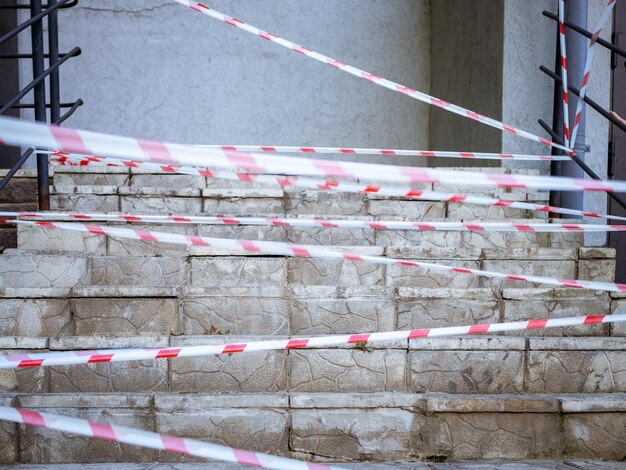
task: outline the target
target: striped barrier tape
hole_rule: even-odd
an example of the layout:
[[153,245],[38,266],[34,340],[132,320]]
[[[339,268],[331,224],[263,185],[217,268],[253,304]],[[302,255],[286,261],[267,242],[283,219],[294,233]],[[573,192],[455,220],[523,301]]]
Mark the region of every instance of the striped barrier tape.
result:
[[349,147],[322,147],[300,146],[267,146],[245,145],[192,145],[192,147],[199,148],[207,148],[229,150],[244,152],[290,153],[342,154],[371,155],[398,156],[431,157],[473,159],[500,160],[549,161],[568,161],[572,159],[566,155],[538,155],[495,153],[473,152],[439,151],[361,148]]
[[111,166],[115,167],[124,166],[132,168],[143,168],[165,173],[190,175],[238,181],[245,181],[273,185],[349,193],[374,194],[390,197],[398,197],[416,200],[448,202],[514,208],[542,212],[548,212],[586,217],[616,220],[626,220],[626,217],[602,214],[595,212],[584,211],[539,204],[478,196],[418,190],[410,187],[383,187],[376,185],[358,184],[340,181],[317,180],[293,176],[283,176],[229,172],[191,167],[181,167],[134,161],[113,159],[104,157],[84,156],[75,156],[61,152],[52,152],[50,160],[52,164],[75,166]]
[[558,19],[561,68],[562,89],[563,111],[564,135],[564,145],[569,148],[570,137],[569,122],[569,97],[568,82],[567,65],[566,42],[565,27],[564,22],[565,0],[559,0],[558,7]]
[[145,241],[217,248],[235,251],[241,251],[263,255],[275,255],[280,256],[342,260],[390,265],[397,265],[429,270],[464,274],[482,277],[511,280],[564,287],[589,289],[614,292],[626,292],[626,284],[584,280],[559,279],[541,276],[507,274],[490,271],[457,267],[409,260],[359,254],[347,251],[330,249],[320,246],[279,242],[236,239],[228,239],[178,234],[90,224],[41,221],[30,221],[0,218],[0,223],[9,223],[83,232]]
[[459,106],[378,76],[332,58],[255,27],[239,19],[230,17],[205,5],[189,0],[173,0],[180,4],[261,38],[289,49],[360,78],[367,80],[375,84],[445,110],[509,133],[562,150],[569,153],[570,149],[533,134]]
[[26,409],[0,406],[0,420],[46,428],[62,432],[110,441],[181,454],[269,469],[284,470],[346,470],[342,467],[306,462],[293,459],[237,449],[221,445],[185,438],[180,438],[168,435],[123,426],[47,413]]
[[[613,8],[616,4],[616,0],[609,0],[607,5],[597,23],[588,47],[586,61],[579,96],[577,103],[570,146],[573,150],[574,147],[579,125],[582,117],[582,111],[590,76],[594,55],[596,43],[599,36],[604,26],[610,18]],[[563,88],[567,88],[565,84]]]
[[539,329],[560,328],[584,325],[626,322],[626,314],[612,314],[610,315],[594,315],[560,318],[446,327],[381,332],[304,337],[210,345],[183,346],[164,348],[141,348],[65,351],[44,353],[0,355],[0,369],[88,364],[205,356],[236,353],[338,346],[426,338],[483,334]]
[[386,220],[364,220],[288,217],[234,217],[171,215],[131,214],[77,213],[51,212],[0,212],[0,217],[34,218],[48,220],[116,222],[154,224],[188,224],[246,226],[270,226],[304,228],[334,228],[357,229],[428,231],[526,232],[549,233],[588,232],[626,232],[626,225],[559,224],[553,223],[479,222],[434,221],[425,222]]
[[427,168],[313,159],[215,149],[200,149],[184,145],[142,140],[28,122],[0,116],[0,142],[12,145],[25,145],[39,148],[92,155],[97,155],[169,165],[206,166],[230,170],[238,170],[256,173],[330,177],[346,179],[410,183],[459,184],[486,187],[537,189],[548,189],[566,191],[626,191],[626,181],[615,181],[589,180],[573,178],[447,170]]

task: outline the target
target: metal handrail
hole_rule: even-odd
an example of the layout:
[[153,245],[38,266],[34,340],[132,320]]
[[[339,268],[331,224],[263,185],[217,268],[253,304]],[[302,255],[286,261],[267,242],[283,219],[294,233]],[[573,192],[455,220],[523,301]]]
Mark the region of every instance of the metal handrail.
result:
[[[59,2],[53,5],[48,7],[37,14],[33,16],[28,20],[20,24],[0,38],[0,44],[2,44],[11,38],[15,36],[24,30],[41,20],[52,12],[60,8],[64,5],[71,1],[69,0],[60,0]],[[77,2],[76,0],[73,5],[67,5],[70,6],[74,6]],[[15,8],[18,6],[11,6],[8,8]]]
[[[626,58],[626,51],[616,46],[610,42],[599,37],[596,39],[597,45],[598,44],[625,58]],[[581,27],[569,22],[565,21],[563,24],[568,28],[590,39],[593,37],[593,33]],[[554,14],[547,11],[543,11],[542,14],[546,17],[553,20],[558,22],[558,17]]]
[[[590,105],[591,107],[614,125],[626,133],[626,125],[613,116],[610,112],[605,109],[596,102],[587,96],[584,97],[584,102]],[[538,68],[543,72],[562,86],[562,78],[550,70],[546,67],[542,65]],[[568,84],[568,90],[575,94],[576,96],[580,97],[580,91],[578,88]]]
[[[0,191],[2,191],[7,185],[11,179],[30,157],[33,154],[34,150],[33,148],[29,148],[22,155],[14,164],[0,182]],[[78,99],[65,114],[55,121],[54,124],[59,125],[71,116],[75,112],[77,108],[83,104],[83,100]]]
[[[33,65],[33,80],[21,90],[6,103],[0,106],[0,115],[12,108],[33,108],[35,112],[35,120],[48,123],[47,108],[50,108],[50,121],[57,126],[70,117],[83,102],[80,98],[73,103],[60,103],[59,69],[61,65],[71,58],[80,55],[81,51],[77,46],[67,53],[59,54],[57,14],[59,9],[75,6],[79,0],[48,0],[48,4],[44,7],[41,0],[31,0],[28,4],[16,5],[3,5],[2,9],[28,8],[31,15],[30,19],[18,25],[12,30],[0,37],[0,45],[31,26],[31,34],[32,52],[28,54],[4,54],[0,59],[32,59]],[[38,201],[40,210],[49,210],[49,164],[47,156],[39,154],[37,158],[37,175]],[[23,153],[0,182],[0,190],[6,187],[10,180],[29,158],[36,152],[32,148]],[[48,28],[48,54],[44,53],[43,19],[47,17]],[[20,104],[19,101],[32,91],[34,92],[34,99],[32,103]],[[49,104],[46,100],[46,78],[48,78],[50,98]],[[61,108],[71,108],[61,116]],[[45,64],[45,58],[48,58],[48,68],[44,70]]]
[[70,58],[79,54],[81,50],[79,47],[75,47],[61,59],[45,70],[36,78],[32,81],[10,100],[0,108],[0,114],[3,114],[13,107],[18,102],[38,85],[44,81],[47,76],[57,69]]

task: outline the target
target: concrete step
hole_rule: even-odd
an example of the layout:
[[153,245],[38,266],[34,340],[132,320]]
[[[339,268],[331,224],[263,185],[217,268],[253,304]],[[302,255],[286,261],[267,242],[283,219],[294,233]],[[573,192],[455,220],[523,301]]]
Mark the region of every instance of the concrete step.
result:
[[[187,256],[88,256],[78,253],[60,253],[31,250],[8,250],[0,258],[0,285],[11,288],[28,287],[68,287],[92,285],[181,286],[213,287],[274,285],[283,286],[288,284],[309,285],[420,287],[474,288],[479,287],[531,287],[531,284],[513,280],[492,279],[460,273],[432,271],[399,265],[379,265],[353,261],[252,255],[207,247],[193,247]],[[532,249],[426,249],[415,247],[343,247],[348,250],[364,254],[410,259],[459,267],[479,269],[522,275],[537,275],[569,279],[576,278],[611,282],[614,278],[615,254],[614,249],[583,248],[579,250],[542,248]]]
[[[453,220],[499,218],[547,218],[547,213],[536,213],[508,207],[485,206],[456,203],[430,202],[387,197],[371,194],[353,194],[314,190],[296,191],[280,188],[249,187],[245,188],[202,188],[186,187],[175,189],[170,186],[152,187],[100,186],[55,186],[51,186],[51,206],[53,210],[67,210],[88,212],[167,213],[195,215],[199,214],[245,216],[258,216],[316,214],[323,216],[343,215],[348,216],[401,217],[413,219],[433,220],[448,218]],[[511,200],[547,204],[547,193],[502,192],[502,190],[476,192],[491,197],[504,197]]]
[[[439,463],[440,458],[434,458],[433,461],[379,462],[360,462],[356,463],[344,462],[337,462],[342,468],[353,469],[380,470],[457,470],[461,468],[471,470],[578,470],[583,469],[606,470],[622,470],[626,468],[626,463],[615,461],[583,460],[535,460],[513,461],[464,461],[445,463]],[[1,468],[8,470],[58,470],[62,469],[75,470],[246,470],[251,467],[237,464],[204,462],[200,463],[114,463],[88,464],[20,464],[10,465]]]
[[[468,232],[455,232],[355,229],[335,228],[306,228],[271,226],[246,226],[187,224],[183,225],[171,224],[128,224],[108,222],[103,225],[129,227],[140,230],[147,230],[222,238],[231,238],[274,241],[287,241],[292,243],[365,246],[418,246],[422,248],[452,248],[499,249],[532,247],[573,249],[582,247],[583,241],[583,233],[487,232],[476,231]],[[18,227],[18,247],[22,249],[32,249],[54,251],[79,251],[85,254],[108,255],[128,254],[139,255],[181,255],[190,251],[185,245],[157,244],[114,237],[110,237],[108,241],[104,237],[88,233],[61,231],[50,228],[23,225]],[[543,222],[539,219],[510,220],[508,221],[526,223]],[[305,218],[314,218],[308,214]],[[483,221],[465,221],[469,223]]]
[[[492,289],[488,288],[457,289],[437,288],[302,286],[293,285],[258,287],[181,287],[91,286],[68,288],[4,288],[0,290],[0,336],[118,336],[199,335],[226,332],[237,335],[313,335],[367,332],[419,328],[456,326],[470,324],[604,314],[626,311],[625,294],[569,289],[523,288]],[[519,334],[551,336],[626,336],[626,326],[615,324],[527,331]]]
[[[0,371],[1,390],[27,393],[172,391],[180,393],[199,392],[223,393],[230,392],[395,392],[490,393],[626,393],[626,337],[551,337],[483,336],[477,337],[438,338],[373,344],[367,347],[358,344],[326,348],[261,352],[152,361],[110,363],[9,370]],[[45,338],[11,337],[0,338],[2,353],[18,354],[41,351],[82,350],[134,347],[178,347],[184,345],[236,343],[281,338],[285,336],[238,336],[216,334],[199,336],[159,336],[121,337],[93,336]]]
[[[100,420],[250,449],[295,457],[325,461],[371,461],[427,459],[432,461],[459,460],[570,459],[622,460],[626,443],[623,432],[626,421],[626,398],[625,394],[467,395],[397,393],[343,393],[191,394],[143,393],[133,394],[79,394],[28,395],[2,394],[0,403],[90,419]],[[69,435],[36,427],[7,425],[0,428],[0,440],[4,446],[0,458],[7,464],[18,462],[35,464],[97,462],[193,462],[199,459]]]

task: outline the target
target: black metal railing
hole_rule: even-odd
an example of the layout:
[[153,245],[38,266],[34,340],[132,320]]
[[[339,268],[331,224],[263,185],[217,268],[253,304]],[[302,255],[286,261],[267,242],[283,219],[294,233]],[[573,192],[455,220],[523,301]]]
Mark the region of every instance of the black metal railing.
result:
[[[12,109],[33,108],[35,120],[59,125],[73,114],[84,102],[80,99],[67,104],[60,101],[60,88],[59,69],[65,62],[81,53],[80,48],[76,47],[66,53],[59,53],[58,28],[58,10],[75,6],[79,0],[49,0],[45,6],[41,0],[32,0],[28,3],[12,5],[0,5],[0,9],[30,9],[30,18],[12,29],[0,37],[0,45],[13,38],[30,27],[31,37],[31,54],[0,54],[0,60],[15,59],[19,60],[28,59],[32,60],[32,81],[5,103],[0,104],[0,116]],[[49,182],[48,159],[46,155],[37,155],[37,181],[39,210],[46,210],[50,209],[49,198]],[[15,162],[0,182],[0,192],[8,184],[10,180],[36,150],[31,147]],[[47,40],[47,54],[45,51],[44,20],[47,20],[48,31]],[[33,98],[32,103],[21,103],[20,101],[32,92]],[[48,83],[49,101],[46,100],[46,80]],[[68,109],[63,115],[60,110]],[[46,58],[49,64],[46,69]]]
[[[564,143],[562,122],[563,112],[563,103],[561,99],[562,88],[563,86],[559,68],[556,64],[560,64],[560,53],[557,40],[557,46],[555,65],[556,73],[545,66],[540,66],[540,70],[555,82],[555,92],[553,122],[551,127],[543,120],[539,118],[538,122],[541,126],[551,137],[556,142],[562,146]],[[595,101],[585,95],[584,100],[589,106],[614,125],[616,129],[626,132],[626,125],[601,106]],[[572,153],[571,158],[587,175],[596,180],[603,179],[595,173],[578,155]],[[597,38],[597,44],[609,50],[613,53],[622,57],[626,58],[626,51],[607,41],[601,38]],[[588,38],[593,38],[593,33],[575,24],[565,21],[564,26],[569,29]],[[606,193],[625,210],[626,208],[626,200],[620,196],[611,192]],[[544,10],[541,14],[557,23],[557,39],[558,37],[558,16]],[[568,84],[568,90],[572,93],[580,98],[580,90],[576,87]]]

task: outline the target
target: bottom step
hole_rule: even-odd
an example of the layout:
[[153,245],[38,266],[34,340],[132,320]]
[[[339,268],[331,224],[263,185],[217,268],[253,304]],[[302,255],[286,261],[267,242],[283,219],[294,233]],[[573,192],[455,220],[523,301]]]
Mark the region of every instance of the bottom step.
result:
[[[90,394],[0,394],[0,404],[128,426],[183,437],[188,437],[244,449],[324,462],[348,461],[377,461],[381,462],[414,460],[431,461],[561,459],[584,460],[624,460],[626,453],[626,394],[572,394],[480,395],[394,393],[267,393],[181,394],[168,393]],[[0,464],[29,463],[164,462],[179,463],[201,460],[184,456],[65,434],[37,427],[0,423]]]
[[[615,470],[626,469],[626,463],[614,461],[519,461],[497,462],[476,461],[472,462],[439,463],[409,462],[369,463],[362,462],[356,463],[340,463],[341,467],[349,469],[380,470],[458,470],[462,469],[473,470],[580,470],[584,469],[597,470]],[[13,465],[0,468],[7,470],[140,470],[242,470],[249,469],[251,467],[237,464],[213,463],[154,464],[156,463],[138,464],[101,463],[103,464],[83,464]]]

